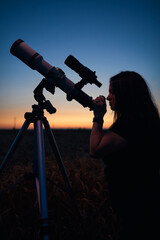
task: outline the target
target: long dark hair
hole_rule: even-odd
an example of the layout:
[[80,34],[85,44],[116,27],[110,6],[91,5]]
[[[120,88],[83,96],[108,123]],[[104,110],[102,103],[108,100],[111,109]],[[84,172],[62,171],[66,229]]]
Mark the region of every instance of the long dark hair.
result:
[[115,94],[116,102],[116,106],[115,115],[117,119],[121,114],[128,112],[139,112],[143,114],[148,119],[152,119],[154,123],[154,121],[159,122],[159,116],[158,111],[155,105],[148,87],[147,84],[140,74],[137,73],[132,71],[124,71],[112,77],[111,76],[110,82],[112,89],[113,93]]

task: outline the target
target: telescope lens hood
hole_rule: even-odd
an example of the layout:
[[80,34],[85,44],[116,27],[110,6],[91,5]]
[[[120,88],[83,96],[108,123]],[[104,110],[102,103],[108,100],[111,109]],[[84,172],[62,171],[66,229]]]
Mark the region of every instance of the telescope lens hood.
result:
[[21,39],[17,39],[19,40],[16,40],[13,44],[10,49],[10,53],[14,55],[15,55],[15,50],[20,43],[25,42]]

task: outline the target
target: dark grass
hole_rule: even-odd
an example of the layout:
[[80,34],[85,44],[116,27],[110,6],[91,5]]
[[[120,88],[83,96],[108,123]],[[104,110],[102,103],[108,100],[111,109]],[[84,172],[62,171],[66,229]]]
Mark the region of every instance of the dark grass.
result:
[[[50,235],[51,240],[83,239],[104,240],[114,239],[117,234],[117,227],[116,218],[109,203],[108,190],[104,177],[103,170],[103,160],[93,159],[89,156],[89,140],[90,130],[80,130],[54,130],[53,132],[63,160],[75,197],[79,210],[82,216],[83,225],[80,220],[69,195],[48,181],[47,182],[48,217],[49,217]],[[32,130],[28,130],[20,142],[14,154],[1,175],[0,188],[5,191],[0,195],[0,239],[8,239],[31,240],[40,239],[40,217],[35,185],[33,179],[21,181],[28,173],[32,173],[33,157],[34,134]],[[64,181],[57,165],[56,159],[48,140],[44,132],[45,152],[45,163],[46,177],[58,184],[65,187]],[[1,163],[17,133],[17,130],[0,130],[0,161]],[[15,186],[5,190],[11,184],[16,184]]]

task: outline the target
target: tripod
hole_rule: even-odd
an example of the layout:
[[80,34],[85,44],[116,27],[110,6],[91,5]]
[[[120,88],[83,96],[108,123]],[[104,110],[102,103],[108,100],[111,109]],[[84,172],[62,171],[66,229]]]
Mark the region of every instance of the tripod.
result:
[[41,218],[41,232],[43,240],[49,240],[49,225],[48,221],[47,198],[46,183],[45,170],[45,162],[44,147],[43,128],[43,124],[47,134],[53,151],[54,153],[60,170],[65,183],[66,190],[69,194],[76,210],[81,220],[81,215],[78,208],[66,171],[58,148],[53,134],[50,128],[49,123],[44,115],[44,109],[47,109],[48,112],[52,113],[56,112],[56,110],[49,101],[46,101],[42,93],[35,97],[39,104],[32,105],[32,113],[25,113],[25,121],[18,133],[10,148],[7,153],[0,167],[0,172],[3,170],[12,154],[15,149],[20,141],[23,135],[31,123],[34,123],[34,158],[33,171],[33,175],[35,179],[37,194],[38,202]]

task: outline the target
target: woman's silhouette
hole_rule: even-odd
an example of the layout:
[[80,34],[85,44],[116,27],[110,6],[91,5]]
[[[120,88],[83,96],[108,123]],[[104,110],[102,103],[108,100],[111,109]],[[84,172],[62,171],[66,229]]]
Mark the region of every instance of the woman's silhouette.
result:
[[101,96],[97,97],[94,101],[95,106],[94,113],[93,125],[90,138],[90,154],[94,157],[103,157],[104,163],[104,169],[105,177],[107,181],[109,190],[111,203],[113,208],[119,217],[122,224],[122,234],[120,240],[144,239],[147,237],[154,240],[160,238],[158,235],[159,228],[158,223],[158,217],[160,220],[160,201],[159,192],[160,188],[159,179],[159,167],[160,127],[160,121],[157,109],[153,101],[147,85],[144,79],[138,73],[127,71],[117,74],[110,79],[109,94],[107,98],[111,108],[114,112],[114,123],[107,131],[103,133],[103,117],[106,112],[106,104],[105,97]]

